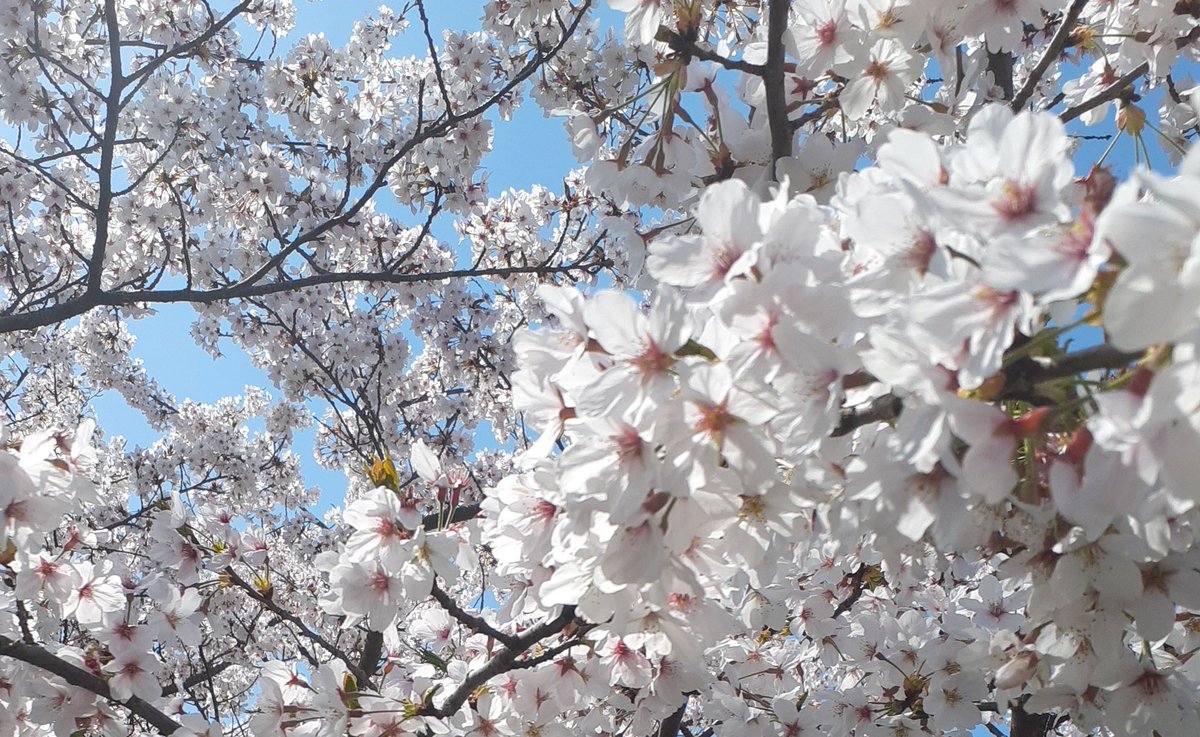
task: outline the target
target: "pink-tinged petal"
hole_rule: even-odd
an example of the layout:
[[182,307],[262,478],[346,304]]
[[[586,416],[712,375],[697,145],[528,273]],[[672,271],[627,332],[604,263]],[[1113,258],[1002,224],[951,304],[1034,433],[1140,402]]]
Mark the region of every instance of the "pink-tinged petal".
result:
[[436,454],[421,440],[417,440],[411,447],[410,460],[414,471],[423,479],[427,481],[436,481],[442,474],[441,464]]
[[612,291],[602,291],[591,298],[587,303],[584,310],[585,318],[592,334],[604,349],[612,355],[620,357],[629,357],[639,355],[645,342],[645,319],[632,299],[624,294]]

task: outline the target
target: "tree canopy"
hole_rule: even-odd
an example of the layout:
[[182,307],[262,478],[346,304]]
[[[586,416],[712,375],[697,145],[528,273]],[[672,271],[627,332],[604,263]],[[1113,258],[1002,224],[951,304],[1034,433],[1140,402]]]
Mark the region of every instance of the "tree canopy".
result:
[[[436,28],[428,0],[396,2],[355,23],[346,44],[295,33],[292,0],[7,0],[0,11],[0,398],[0,735],[330,737],[784,736],[905,737],[987,728],[997,735],[1193,735],[1200,716],[1200,549],[1200,154],[1186,153],[1199,130],[1200,3],[1183,0],[625,0],[455,0],[480,18],[467,30]],[[191,338],[207,352],[243,351],[272,383],[212,404],[174,395],[133,354],[140,322],[168,303],[194,306]],[[529,190],[493,191],[482,161],[519,106],[560,118],[580,168]],[[130,449],[118,427],[96,427],[93,401],[111,391],[144,416],[159,440]],[[300,454],[313,454],[350,484],[344,501],[331,507],[300,473]],[[399,38],[417,39],[421,55],[394,53]],[[315,426],[316,448],[296,438]]]

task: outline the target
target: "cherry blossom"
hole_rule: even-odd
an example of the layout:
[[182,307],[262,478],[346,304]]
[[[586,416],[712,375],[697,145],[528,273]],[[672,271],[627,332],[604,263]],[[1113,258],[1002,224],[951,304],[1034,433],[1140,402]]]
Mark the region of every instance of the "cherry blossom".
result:
[[[20,3],[0,9],[0,189],[0,336],[7,356],[0,373],[0,730],[23,735],[133,734],[400,737],[407,735],[949,735],[987,726],[1017,737],[1096,733],[1186,735],[1196,722],[1200,602],[1196,541],[1200,390],[1198,351],[1196,84],[1188,74],[1200,41],[1195,3],[1121,0],[793,0],[482,0],[442,27],[447,11],[426,0],[386,5],[342,29],[316,28],[290,0]],[[154,324],[189,304],[192,325],[179,334],[211,355],[244,357],[262,379],[213,402],[142,362]],[[493,154],[539,116],[564,133],[520,153],[540,160],[518,189]],[[579,167],[547,182],[540,159],[558,142]],[[106,415],[111,399],[143,418],[147,432]]]

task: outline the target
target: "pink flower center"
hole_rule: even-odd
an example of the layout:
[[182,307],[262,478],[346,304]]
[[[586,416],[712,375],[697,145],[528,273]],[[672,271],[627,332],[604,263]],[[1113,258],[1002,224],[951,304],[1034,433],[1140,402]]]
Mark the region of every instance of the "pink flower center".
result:
[[1006,180],[1003,184],[999,198],[992,203],[993,208],[1004,222],[1012,222],[1021,220],[1036,212],[1036,193],[1032,186],[1023,185],[1012,180]]
[[864,76],[874,81],[877,86],[885,81],[891,72],[887,64],[873,58],[864,72]]
[[377,594],[382,595],[388,593],[390,586],[390,580],[387,574],[381,570],[377,570],[372,576],[370,583],[371,589]]
[[734,419],[729,413],[724,402],[718,405],[706,404],[698,404],[699,417],[693,426],[693,432],[697,434],[705,434],[711,437],[719,437]]
[[712,277],[715,279],[724,279],[735,263],[739,260],[742,255],[742,250],[732,245],[727,245],[715,250],[712,257],[713,263]]
[[641,353],[630,361],[635,370],[647,377],[664,373],[669,367],[671,363],[671,357],[665,353],[655,341],[647,339],[646,344]]
[[619,433],[610,438],[616,446],[619,461],[623,464],[630,461],[635,461],[640,459],[642,455],[642,441],[636,430],[631,427],[626,427]]
[[821,46],[826,47],[834,45],[837,40],[837,25],[835,21],[831,19],[823,25],[816,28],[816,34]]
[[534,516],[541,521],[546,522],[550,521],[555,515],[557,511],[557,506],[547,500],[538,500],[534,510]]

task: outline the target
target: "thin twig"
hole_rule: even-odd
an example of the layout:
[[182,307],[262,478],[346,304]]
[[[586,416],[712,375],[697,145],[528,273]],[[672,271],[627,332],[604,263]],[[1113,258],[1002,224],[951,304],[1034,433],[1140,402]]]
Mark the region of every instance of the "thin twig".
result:
[[163,712],[139,697],[134,696],[123,702],[118,701],[113,697],[108,684],[104,679],[95,674],[61,659],[40,646],[21,642],[0,636],[0,656],[10,657],[54,674],[64,679],[68,684],[84,689],[113,703],[122,704],[133,714],[147,722],[163,735],[169,735],[182,728],[180,724]]
[[1019,111],[1024,107],[1051,66],[1058,58],[1065,47],[1088,0],[1074,0],[1065,12],[1059,26],[1041,58],[1021,89],[1013,98],[1011,105],[1012,111]]

